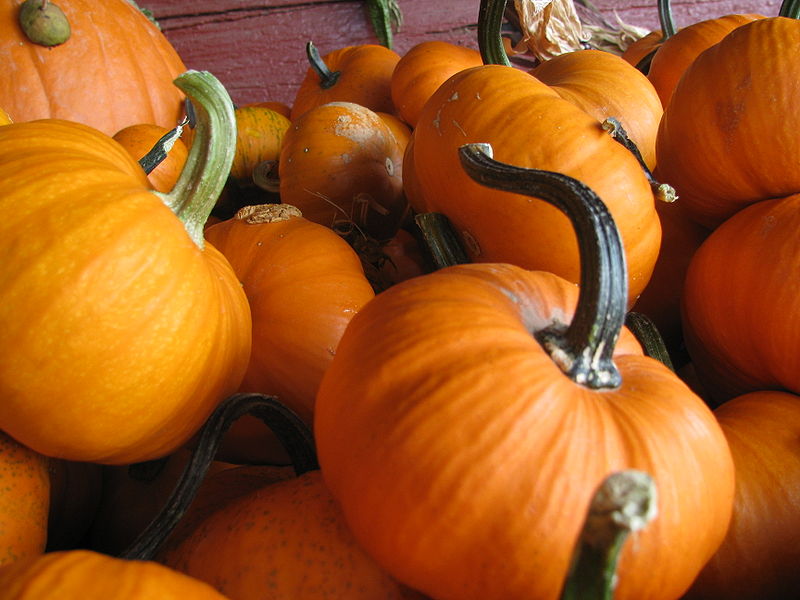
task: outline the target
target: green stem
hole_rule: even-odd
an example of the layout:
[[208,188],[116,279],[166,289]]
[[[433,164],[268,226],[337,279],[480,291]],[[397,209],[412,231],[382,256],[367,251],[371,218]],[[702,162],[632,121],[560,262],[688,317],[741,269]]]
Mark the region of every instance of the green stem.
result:
[[662,41],[664,41],[675,35],[677,31],[671,9],[670,0],[657,0],[658,13],[662,34]]
[[779,16],[790,18],[800,18],[800,0],[783,0],[778,13]]
[[640,530],[656,516],[657,507],[656,488],[652,478],[644,472],[629,470],[611,474],[605,479],[592,499],[584,525],[573,554],[573,560],[559,600],[612,600],[616,583],[617,564],[621,550],[630,533]]
[[313,42],[309,41],[306,45],[306,53],[311,68],[319,77],[319,84],[322,89],[328,89],[336,84],[341,74],[341,71],[331,71],[320,55]]
[[219,80],[207,72],[189,70],[178,77],[174,82],[190,99],[197,115],[197,122],[193,142],[183,170],[173,189],[167,194],[158,194],[183,223],[188,234],[199,248],[204,248],[203,228],[218,199],[228,177],[235,152],[237,133],[233,105],[229,95]]
[[561,173],[517,167],[491,159],[491,146],[487,144],[467,144],[460,148],[461,163],[468,175],[476,181],[488,187],[538,198],[551,204],[566,214],[575,229],[580,258],[579,300],[572,321],[567,327],[556,323],[534,335],[558,366],[576,383],[595,389],[619,387],[622,379],[613,361],[613,352],[624,322],[627,302],[627,272],[620,234],[609,211],[599,197],[584,183]]
[[403,22],[403,16],[397,0],[365,0],[365,6],[374,31],[380,43],[389,49],[393,49],[393,31],[398,31]]
[[140,560],[152,560],[158,549],[170,534],[188,509],[205,477],[224,435],[235,420],[246,414],[257,416],[273,431],[288,453],[297,475],[320,468],[317,461],[312,433],[301,419],[274,397],[257,394],[242,394],[232,395],[219,405],[199,432],[195,448],[172,494],[162,510],[129,547],[120,554],[121,558]]
[[645,355],[656,359],[663,363],[671,370],[675,370],[670,356],[663,339],[654,322],[648,317],[642,313],[632,311],[626,315],[625,324],[634,335],[641,345],[644,351]]
[[477,33],[478,45],[484,64],[493,64],[511,66],[511,62],[508,58],[502,38],[502,26],[507,0],[480,0]]
[[415,216],[415,222],[422,234],[423,239],[435,266],[438,269],[459,264],[465,264],[471,262],[467,254],[464,250],[456,233],[449,219],[443,213],[424,213]]

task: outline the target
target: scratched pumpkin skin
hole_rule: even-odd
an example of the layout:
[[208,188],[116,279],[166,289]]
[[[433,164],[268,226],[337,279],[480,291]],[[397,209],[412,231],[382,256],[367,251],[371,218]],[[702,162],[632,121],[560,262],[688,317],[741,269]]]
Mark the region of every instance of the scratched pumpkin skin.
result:
[[376,239],[388,240],[396,233],[407,210],[407,204],[403,192],[402,171],[404,148],[385,121],[376,112],[357,104],[345,102],[332,102],[309,110],[296,120],[285,134],[279,162],[280,194],[282,202],[298,207],[305,218],[346,233],[356,229]]

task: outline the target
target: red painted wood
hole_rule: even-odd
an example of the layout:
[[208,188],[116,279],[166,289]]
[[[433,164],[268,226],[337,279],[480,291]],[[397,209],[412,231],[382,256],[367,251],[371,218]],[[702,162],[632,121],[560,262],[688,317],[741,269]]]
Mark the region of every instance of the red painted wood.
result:
[[[210,71],[222,81],[236,103],[273,100],[291,104],[297,88],[307,69],[304,47],[307,41],[313,41],[322,54],[346,45],[377,43],[360,0],[260,0],[140,0],[139,5],[151,10],[168,38],[182,57],[188,68]],[[401,31],[395,35],[395,50],[401,55],[418,42],[435,38],[476,48],[475,37],[478,0],[399,0],[405,21]],[[738,0],[687,0],[673,2],[673,12],[677,26],[730,13],[755,12],[767,15],[777,14],[780,0],[761,0],[749,2]],[[650,29],[659,27],[655,1],[592,0],[595,7],[612,22],[616,14],[626,22]]]

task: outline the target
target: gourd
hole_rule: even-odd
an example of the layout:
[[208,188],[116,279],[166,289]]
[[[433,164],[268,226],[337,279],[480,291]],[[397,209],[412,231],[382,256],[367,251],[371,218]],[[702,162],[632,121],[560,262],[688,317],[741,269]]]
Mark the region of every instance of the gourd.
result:
[[83,124],[59,120],[20,122],[0,127],[0,258],[0,428],[22,443],[43,454],[59,458],[111,464],[127,464],[165,456],[187,442],[221,399],[237,389],[249,359],[251,324],[248,302],[227,260],[202,238],[202,227],[228,174],[234,145],[233,107],[225,90],[212,74],[190,71],[175,80],[197,106],[199,124],[186,167],[174,189],[165,197],[153,192],[140,165],[115,140]]
[[635,552],[626,547],[620,559],[617,598],[679,598],[722,541],[730,518],[734,492],[733,465],[724,436],[708,407],[666,365],[646,356],[623,325],[627,295],[624,261],[619,234],[602,202],[586,186],[562,174],[513,167],[488,158],[479,146],[465,146],[460,152],[469,174],[482,184],[545,199],[570,214],[581,242],[581,283],[579,288],[547,271],[534,272],[504,263],[459,264],[402,282],[377,295],[351,320],[317,395],[314,430],[322,473],[359,543],[397,579],[427,595],[442,599],[554,598],[564,578],[586,504],[599,481],[610,472],[631,467],[651,473],[659,488],[659,517],[636,539]]

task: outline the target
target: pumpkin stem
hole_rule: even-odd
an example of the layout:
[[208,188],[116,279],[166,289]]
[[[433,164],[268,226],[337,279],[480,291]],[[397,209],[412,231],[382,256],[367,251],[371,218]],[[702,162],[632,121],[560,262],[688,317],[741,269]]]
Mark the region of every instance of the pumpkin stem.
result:
[[184,128],[189,122],[188,115],[174,128],[159,138],[150,150],[141,158],[138,161],[140,165],[146,174],[150,174],[154,169],[166,159],[169,152],[180,137]]
[[490,144],[466,144],[459,149],[462,166],[471,178],[487,187],[538,198],[551,204],[566,214],[575,228],[580,258],[580,292],[575,314],[569,326],[554,324],[534,335],[554,361],[574,382],[594,389],[619,387],[621,378],[612,357],[625,318],[627,298],[627,276],[625,258],[619,232],[610,213],[600,198],[585,184],[564,174],[509,165],[492,160]]
[[275,397],[252,393],[240,393],[229,397],[218,406],[200,430],[194,450],[172,494],[161,511],[129,547],[120,554],[121,558],[140,560],[152,560],[161,544],[165,541],[188,509],[207,473],[223,437],[234,421],[247,414],[260,418],[275,434],[288,453],[297,475],[319,468],[312,433],[297,415],[278,401]]
[[662,42],[675,35],[677,31],[671,9],[670,0],[657,0],[658,15],[662,33]]
[[654,322],[647,316],[642,313],[631,311],[626,315],[625,324],[634,335],[641,345],[644,351],[645,355],[657,359],[673,371],[675,370],[670,356],[663,339]]
[[341,71],[331,71],[320,55],[313,42],[309,41],[306,45],[306,53],[310,66],[318,76],[320,80],[320,87],[327,90],[336,84],[341,74]]
[[451,223],[447,216],[441,213],[425,213],[416,215],[414,219],[416,224],[421,232],[426,247],[429,252],[435,267],[438,269],[459,264],[466,264],[471,262],[463,248]]
[[561,600],[612,600],[616,583],[616,568],[621,549],[629,534],[645,527],[657,514],[656,488],[653,479],[645,472],[628,470],[610,474],[603,482],[592,499],[585,522],[573,555],[573,560],[561,596]]
[[381,45],[391,49],[393,48],[393,32],[399,30],[403,22],[403,15],[401,9],[397,0],[365,0],[365,8],[375,33]]
[[800,18],[800,0],[783,0],[779,9],[778,16],[790,18]]
[[604,130],[609,132],[614,140],[621,144],[632,153],[639,163],[650,185],[656,200],[670,203],[677,199],[677,194],[672,186],[658,182],[645,162],[636,144],[630,138],[619,120],[613,117],[609,117],[603,121],[601,125]]
[[203,228],[227,180],[235,153],[237,133],[233,105],[229,95],[218,79],[208,72],[189,70],[174,80],[175,85],[184,92],[191,101],[197,116],[194,138],[183,170],[173,189],[167,194],[158,194],[183,223],[188,234],[199,248],[204,248]]
[[506,52],[502,37],[502,26],[507,0],[480,0],[477,33],[478,47],[485,65],[491,64],[511,66],[511,63]]

